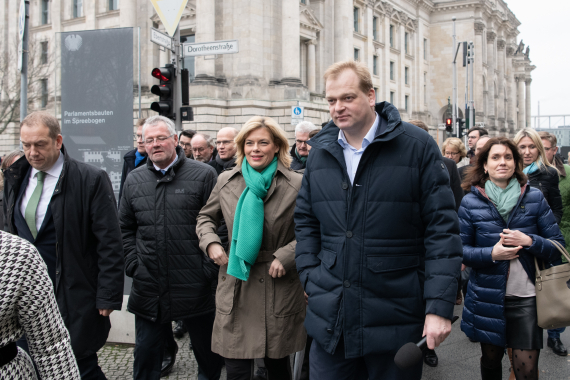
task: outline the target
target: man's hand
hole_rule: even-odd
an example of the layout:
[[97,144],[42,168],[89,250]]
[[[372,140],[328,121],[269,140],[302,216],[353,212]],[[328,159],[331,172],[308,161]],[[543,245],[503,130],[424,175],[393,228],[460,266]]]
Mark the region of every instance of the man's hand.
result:
[[428,348],[432,350],[439,346],[447,337],[451,331],[451,321],[449,320],[434,314],[427,314],[425,320],[424,328],[422,336],[427,336],[427,344]]
[[102,316],[106,317],[110,316],[110,315],[113,311],[113,309],[97,309],[99,310],[99,314]]
[[275,278],[285,276],[286,272],[283,266],[280,261],[276,258],[275,258],[272,263],[269,270],[269,275]]
[[215,264],[222,266],[228,263],[228,257],[225,252],[225,251],[222,246],[218,243],[212,243],[208,245],[207,250],[208,256],[213,260]]

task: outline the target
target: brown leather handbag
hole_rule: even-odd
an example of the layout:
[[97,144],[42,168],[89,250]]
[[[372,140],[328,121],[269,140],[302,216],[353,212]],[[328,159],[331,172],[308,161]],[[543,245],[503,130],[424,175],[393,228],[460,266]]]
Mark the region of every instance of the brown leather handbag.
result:
[[541,328],[547,329],[551,329],[570,326],[570,256],[565,248],[558,241],[549,240],[561,253],[568,261],[568,263],[541,270],[535,256],[536,280],[535,284],[538,324]]

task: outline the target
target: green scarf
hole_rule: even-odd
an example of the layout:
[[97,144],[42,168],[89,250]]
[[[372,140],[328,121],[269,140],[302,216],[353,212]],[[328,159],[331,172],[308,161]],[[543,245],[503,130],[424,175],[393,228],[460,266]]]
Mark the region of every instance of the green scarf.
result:
[[307,156],[303,156],[299,155],[299,154],[296,147],[295,148],[295,154],[298,159],[304,164],[307,160],[308,157]]
[[277,168],[278,164],[276,156],[272,161],[261,173],[252,168],[245,159],[242,164],[242,174],[246,183],[246,187],[240,197],[238,201],[235,214],[229,260],[227,273],[246,282],[249,276],[251,267],[255,262],[261,246],[263,233],[264,217],[264,204],[263,200],[266,196]]
[[504,190],[489,180],[485,184],[485,192],[493,203],[495,204],[499,213],[503,218],[507,222],[511,212],[516,205],[521,193],[521,188],[517,178],[512,178]]

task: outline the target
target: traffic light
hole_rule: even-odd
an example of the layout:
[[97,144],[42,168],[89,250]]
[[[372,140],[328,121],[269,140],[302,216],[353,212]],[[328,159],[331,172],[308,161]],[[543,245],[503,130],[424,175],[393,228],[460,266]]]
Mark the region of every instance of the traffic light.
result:
[[465,122],[464,121],[462,118],[458,118],[457,120],[458,126],[458,135],[457,137],[461,139],[463,136],[463,130]]
[[174,106],[174,88],[175,70],[172,64],[168,64],[164,67],[152,69],[152,76],[160,80],[160,84],[152,86],[151,91],[154,94],[160,97],[158,102],[154,102],[150,105],[152,110],[159,113],[159,115],[167,117],[174,120],[175,119]]
[[451,133],[453,132],[452,118],[447,118],[446,121],[446,132]]

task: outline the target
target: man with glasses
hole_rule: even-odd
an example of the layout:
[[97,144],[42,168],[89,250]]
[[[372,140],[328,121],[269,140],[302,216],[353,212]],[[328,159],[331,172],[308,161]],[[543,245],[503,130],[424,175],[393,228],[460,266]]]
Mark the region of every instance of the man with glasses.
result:
[[181,146],[184,151],[186,157],[192,159],[194,158],[192,152],[192,148],[191,141],[194,136],[196,132],[192,130],[183,130],[179,135],[179,145]]
[[210,161],[214,160],[217,154],[217,151],[214,146],[213,139],[209,135],[198,133],[194,135],[191,141],[192,147],[192,151],[195,160],[205,163],[209,163]]
[[211,351],[211,340],[215,307],[211,284],[217,277],[217,267],[199,250],[196,232],[196,217],[201,208],[205,205],[218,178],[214,169],[198,161],[187,159],[178,141],[173,121],[161,116],[155,116],[147,119],[142,132],[148,156],[147,164],[132,171],[126,180],[119,214],[125,253],[125,273],[133,279],[133,286],[126,309],[135,315],[136,338],[135,343],[133,376],[135,380],[156,380],[160,378],[166,335],[171,331],[171,320],[183,320],[189,332],[194,354],[198,364],[198,379],[219,380],[223,359]]
[[310,131],[311,132],[319,129],[312,123],[307,121],[303,121],[295,126],[295,145],[291,148],[290,154],[292,158],[291,169],[296,170],[300,170],[305,169],[306,165],[306,161],[308,157],[309,153],[309,147],[308,143]]
[[468,131],[468,147],[469,149],[467,155],[470,159],[474,157],[475,155],[475,145],[479,139],[479,138],[483,136],[488,135],[488,131],[486,129],[479,127],[476,126],[471,128]]
[[234,140],[238,132],[235,128],[227,127],[219,130],[217,134],[216,146],[217,154],[214,159],[207,163],[214,168],[218,174],[225,170],[235,166],[237,147]]
[[137,167],[143,165],[146,161],[146,151],[144,143],[142,139],[142,128],[146,120],[145,118],[142,118],[137,121],[137,130],[134,136],[134,140],[137,144],[136,148],[128,152],[124,156],[124,161],[120,185],[119,196],[119,203],[122,195],[123,186],[128,174]]

